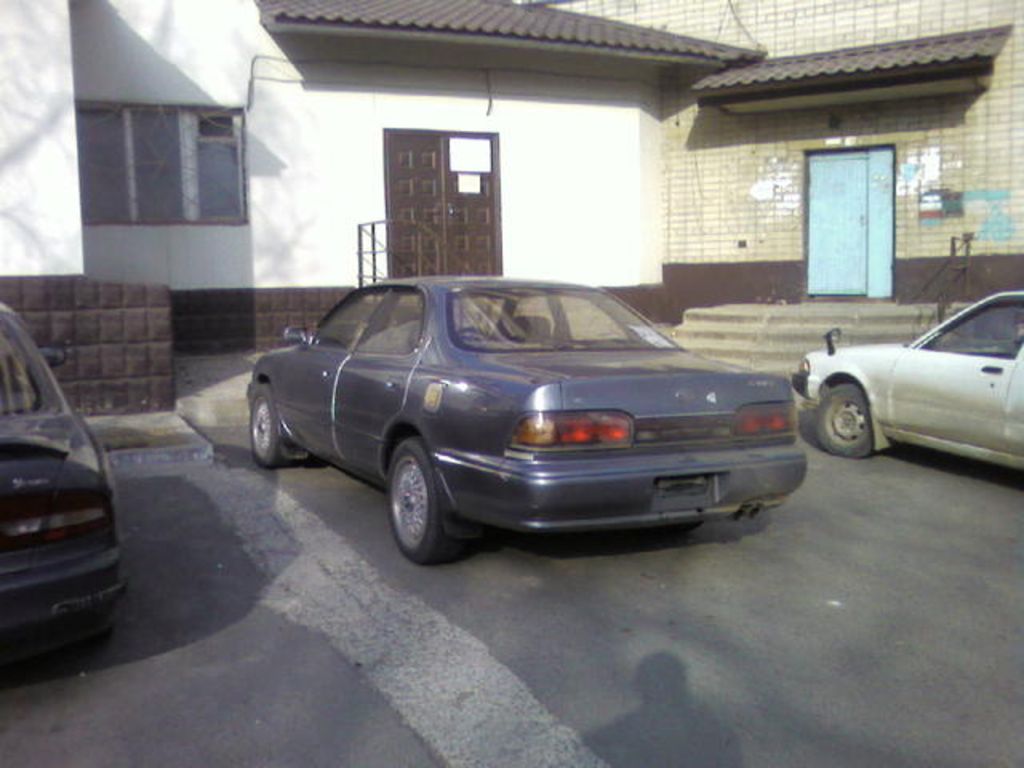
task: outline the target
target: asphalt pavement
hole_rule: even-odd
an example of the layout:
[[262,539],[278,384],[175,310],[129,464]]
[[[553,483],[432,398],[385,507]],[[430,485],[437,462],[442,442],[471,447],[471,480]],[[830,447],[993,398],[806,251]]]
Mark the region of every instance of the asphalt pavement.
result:
[[314,461],[278,472],[259,471],[249,460],[243,427],[205,427],[210,455],[185,461],[124,461],[119,468],[125,562],[131,580],[114,636],[0,670],[0,762],[4,767],[177,765],[388,766],[707,766],[1015,766],[1024,760],[1021,544],[1022,475],[925,451],[899,450],[864,461],[842,461],[811,448],[808,482],[786,505],[751,520],[707,525],[689,534],[665,530],[545,537],[491,532],[458,564],[426,569],[403,560],[391,541],[380,491]]

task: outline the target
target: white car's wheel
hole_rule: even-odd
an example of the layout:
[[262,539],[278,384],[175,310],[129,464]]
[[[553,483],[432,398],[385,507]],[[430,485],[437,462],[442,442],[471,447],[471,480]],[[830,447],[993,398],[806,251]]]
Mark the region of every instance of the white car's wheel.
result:
[[873,435],[870,408],[866,395],[859,387],[853,384],[841,384],[824,391],[817,415],[816,432],[819,443],[825,450],[836,455],[851,458],[863,458],[869,456],[873,449]]

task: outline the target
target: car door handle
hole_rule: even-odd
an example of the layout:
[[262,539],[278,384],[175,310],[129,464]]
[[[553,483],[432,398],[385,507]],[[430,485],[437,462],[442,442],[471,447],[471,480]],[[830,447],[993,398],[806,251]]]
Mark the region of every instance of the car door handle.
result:
[[993,375],[1001,375],[1003,372],[1003,368],[996,366],[986,366],[981,369],[982,373]]

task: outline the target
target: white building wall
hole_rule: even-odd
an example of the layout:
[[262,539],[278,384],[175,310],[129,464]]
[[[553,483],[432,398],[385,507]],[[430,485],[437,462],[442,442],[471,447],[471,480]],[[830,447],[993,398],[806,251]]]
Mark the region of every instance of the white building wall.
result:
[[87,226],[85,233],[86,272],[112,280],[167,282],[173,289],[354,284],[357,276],[357,224],[385,218],[383,136],[385,128],[497,133],[500,145],[501,209],[504,275],[577,281],[600,285],[632,285],[659,281],[664,256],[660,199],[662,189],[657,95],[653,84],[494,70],[488,86],[483,72],[434,68],[408,69],[347,65],[293,68],[261,26],[252,0],[163,0],[159,2],[80,0],[74,7],[76,94],[83,101],[246,107],[249,224],[241,226]]
[[77,161],[68,5],[67,0],[3,0],[0,4],[0,188],[0,276],[79,274],[83,271],[83,262],[77,177]]

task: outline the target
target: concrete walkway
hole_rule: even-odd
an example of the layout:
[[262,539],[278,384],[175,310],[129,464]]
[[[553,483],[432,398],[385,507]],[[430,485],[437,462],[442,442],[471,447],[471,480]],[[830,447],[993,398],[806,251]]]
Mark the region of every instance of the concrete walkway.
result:
[[175,371],[177,391],[176,412],[197,429],[247,425],[249,417],[246,390],[254,364],[263,352],[242,352],[217,355],[175,355]]
[[245,394],[252,367],[260,353],[234,353],[219,355],[175,356],[175,372],[178,397],[175,412],[162,412],[86,417],[87,421],[99,440],[107,449],[113,466],[191,462],[211,463],[214,453],[211,442],[205,435],[222,428],[246,426],[248,422],[248,411]]

